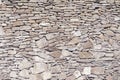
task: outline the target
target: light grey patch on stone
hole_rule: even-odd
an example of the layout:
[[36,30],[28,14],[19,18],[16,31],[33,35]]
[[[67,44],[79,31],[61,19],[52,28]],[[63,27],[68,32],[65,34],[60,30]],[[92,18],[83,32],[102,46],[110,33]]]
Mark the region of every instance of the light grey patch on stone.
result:
[[0,26],[0,35],[5,35],[5,33],[2,26],[1,28]]

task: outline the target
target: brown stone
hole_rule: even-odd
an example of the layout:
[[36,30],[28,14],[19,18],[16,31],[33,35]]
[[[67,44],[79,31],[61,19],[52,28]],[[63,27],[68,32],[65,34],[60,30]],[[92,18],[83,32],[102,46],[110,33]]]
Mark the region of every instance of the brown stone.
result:
[[61,51],[55,51],[50,54],[50,55],[55,58],[59,58],[61,55]]
[[71,42],[67,43],[73,45],[79,43],[79,41],[80,41],[78,37],[75,37],[71,40],[69,41]]
[[80,51],[79,56],[81,59],[86,59],[93,58],[93,54],[90,52],[81,52]]
[[83,48],[86,49],[94,48],[93,47],[93,45],[91,41],[90,40],[86,41],[83,45]]
[[106,78],[106,80],[113,80],[113,77],[110,75],[109,74]]
[[92,72],[94,74],[104,74],[104,68],[102,67],[92,67],[91,73]]
[[19,26],[23,25],[23,22],[21,21],[15,21],[13,24],[13,26]]

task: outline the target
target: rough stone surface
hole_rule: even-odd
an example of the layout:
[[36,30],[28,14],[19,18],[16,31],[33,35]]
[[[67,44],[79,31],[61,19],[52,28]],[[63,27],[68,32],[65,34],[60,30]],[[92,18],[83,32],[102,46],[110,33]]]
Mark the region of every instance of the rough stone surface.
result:
[[120,80],[120,0],[0,0],[0,80]]

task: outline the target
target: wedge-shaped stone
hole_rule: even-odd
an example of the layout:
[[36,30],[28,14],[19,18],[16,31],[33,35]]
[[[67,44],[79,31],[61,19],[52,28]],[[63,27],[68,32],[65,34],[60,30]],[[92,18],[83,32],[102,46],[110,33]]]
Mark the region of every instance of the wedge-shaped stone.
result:
[[80,42],[79,38],[77,37],[75,37],[71,40],[70,41],[68,44],[74,45]]
[[29,78],[30,74],[29,75],[29,70],[23,69],[24,70],[20,71],[19,76],[26,78]]
[[80,51],[79,56],[81,59],[85,59],[94,58],[92,53],[90,52],[81,52]]
[[86,41],[83,45],[83,48],[86,49],[94,48],[93,47],[93,45],[91,41],[90,40]]
[[39,48],[43,48],[48,45],[48,43],[46,39],[47,38],[43,38],[41,39],[37,41],[36,40],[36,44]]
[[59,58],[61,55],[61,51],[52,51],[54,52],[50,53],[51,56],[55,58]]

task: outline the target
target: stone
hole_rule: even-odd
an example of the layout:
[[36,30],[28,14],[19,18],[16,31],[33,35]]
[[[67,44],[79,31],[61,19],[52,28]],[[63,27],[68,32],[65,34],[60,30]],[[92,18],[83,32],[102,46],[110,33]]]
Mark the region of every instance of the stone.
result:
[[83,72],[82,74],[89,75],[91,74],[91,67],[84,67]]
[[28,68],[32,66],[32,62],[31,64],[27,59],[23,59],[23,61],[19,64],[18,68],[21,69],[23,69]]
[[80,20],[77,18],[73,18],[69,20],[72,22],[78,22]]
[[46,34],[46,38],[49,40],[55,38],[56,34],[52,33],[48,33],[50,34]]
[[11,71],[10,73],[10,77],[18,77],[18,76],[16,71]]
[[61,55],[61,51],[54,51],[50,53],[51,56],[55,58],[59,58]]
[[45,27],[51,26],[50,25],[50,23],[42,22],[38,25]]
[[90,52],[81,52],[80,51],[79,56],[81,59],[85,59],[94,58],[92,53]]
[[67,44],[74,45],[80,42],[79,38],[77,37],[73,37],[75,38],[72,38],[72,40],[69,40],[71,41]]
[[109,36],[115,36],[114,32],[110,30],[108,30],[104,32]]
[[47,80],[52,78],[52,75],[50,71],[46,71],[42,73],[43,80]]
[[9,50],[8,53],[9,54],[13,55],[17,53],[16,50]]
[[80,77],[81,75],[80,71],[78,70],[76,70],[73,74],[75,77],[76,78]]
[[120,17],[116,16],[115,16],[114,20],[116,21],[120,20]]
[[41,39],[37,41],[36,40],[36,44],[39,48],[43,48],[48,45],[48,43],[46,39],[47,38],[43,38]]
[[72,75],[68,77],[67,76],[65,80],[76,80],[74,76]]
[[113,80],[113,77],[110,75],[109,74],[106,78],[106,80]]
[[13,26],[20,26],[25,24],[21,21],[15,21],[14,23],[13,21]]
[[47,69],[47,65],[45,63],[41,62],[39,63],[35,63],[33,68],[31,68],[31,72],[34,74],[43,72]]
[[23,69],[23,70],[19,72],[19,76],[26,78],[29,78],[30,74],[29,75],[29,70]]
[[20,30],[30,30],[31,28],[31,26],[21,26]]
[[81,36],[81,32],[79,31],[72,31],[72,34],[75,36]]
[[3,35],[5,35],[5,33],[2,26],[1,28],[0,26],[0,36]]
[[96,74],[104,74],[104,70],[105,71],[103,67],[92,67],[91,72],[91,73]]
[[94,49],[98,50],[102,49],[102,45],[98,44],[99,45],[94,45]]
[[93,45],[91,41],[90,40],[86,41],[83,45],[83,48],[86,49],[94,48],[93,47]]
[[69,51],[64,49],[63,48],[61,57],[71,56],[69,55],[73,54]]

